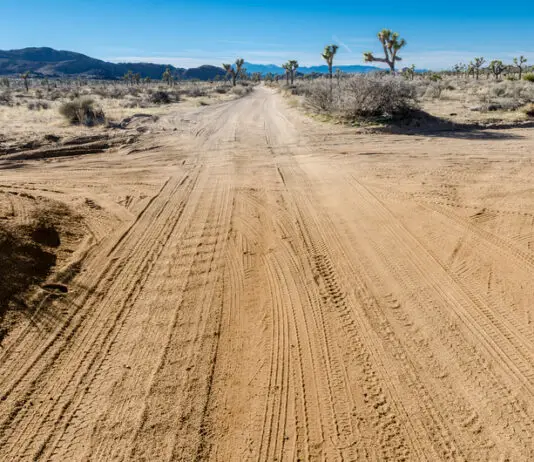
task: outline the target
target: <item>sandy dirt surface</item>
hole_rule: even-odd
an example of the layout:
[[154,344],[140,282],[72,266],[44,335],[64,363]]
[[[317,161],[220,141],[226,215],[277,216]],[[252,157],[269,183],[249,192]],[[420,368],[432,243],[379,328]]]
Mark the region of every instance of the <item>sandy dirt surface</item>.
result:
[[25,194],[64,203],[77,214],[86,234],[64,264],[80,268],[71,280],[58,268],[52,280],[68,285],[68,293],[40,305],[39,311],[13,328],[0,347],[0,458],[4,460],[138,460],[151,461],[410,460],[525,461],[534,458],[534,164],[534,131],[526,129],[453,132],[438,135],[370,135],[304,118],[271,89],[260,87],[244,99],[168,114],[134,145],[101,153],[34,160],[12,160],[0,165],[1,191],[11,195],[15,214],[24,211]]

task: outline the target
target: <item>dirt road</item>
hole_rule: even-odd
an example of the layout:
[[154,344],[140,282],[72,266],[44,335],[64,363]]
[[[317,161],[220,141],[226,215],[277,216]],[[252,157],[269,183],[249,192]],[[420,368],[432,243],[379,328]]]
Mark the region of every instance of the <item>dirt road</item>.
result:
[[166,117],[146,140],[128,151],[26,163],[22,168],[1,170],[3,188],[26,190],[69,203],[86,217],[87,237],[72,258],[71,268],[79,268],[67,295],[42,304],[38,313],[11,335],[0,350],[0,459],[5,460],[142,460],[151,461],[396,460],[531,460],[534,456],[534,333],[533,329],[534,221],[534,135],[527,131],[453,133],[446,137],[354,134],[354,130],[319,124],[302,116],[270,89],[260,88],[241,100]]

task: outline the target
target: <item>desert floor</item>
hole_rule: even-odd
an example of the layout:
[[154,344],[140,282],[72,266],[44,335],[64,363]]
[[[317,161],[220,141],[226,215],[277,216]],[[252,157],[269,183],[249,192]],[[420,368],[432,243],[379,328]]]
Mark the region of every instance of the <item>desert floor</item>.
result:
[[525,461],[534,459],[534,129],[466,131],[404,135],[367,134],[306,118],[271,89],[260,87],[245,98],[204,107],[176,109],[139,130],[143,136],[102,153],[33,159],[5,158],[0,164],[0,188],[6,217],[23,217],[42,203],[64,204],[73,213],[71,242],[50,280],[67,288],[69,293],[47,294],[12,327],[0,346],[0,460],[138,460],[153,461],[410,460]]

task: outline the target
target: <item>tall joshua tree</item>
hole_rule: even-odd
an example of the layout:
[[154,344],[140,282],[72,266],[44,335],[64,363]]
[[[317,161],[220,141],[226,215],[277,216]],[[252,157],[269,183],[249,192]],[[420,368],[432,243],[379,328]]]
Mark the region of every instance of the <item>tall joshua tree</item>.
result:
[[338,45],[332,44],[333,45],[329,45],[325,46],[323,53],[321,55],[323,59],[327,62],[330,80],[332,80],[333,76],[332,68],[333,66],[333,61],[336,54],[338,50]]
[[164,72],[162,76],[162,80],[170,86],[172,86],[174,82],[174,81],[170,68],[167,68]]
[[282,68],[285,70],[286,84],[287,85],[289,85],[290,72],[289,62],[285,62],[287,63],[282,64]]
[[494,75],[497,80],[499,80],[500,76],[505,69],[506,68],[502,61],[500,60],[494,60],[489,63],[489,69]]
[[383,58],[376,58],[372,52],[364,52],[364,58],[365,62],[382,62],[388,64],[392,73],[395,73],[395,63],[402,60],[398,53],[406,44],[405,39],[401,39],[398,33],[388,29],[384,29],[378,33],[378,38],[382,45],[385,57]]
[[29,81],[30,71],[27,71],[19,76],[23,80],[26,91],[27,93],[29,90]]
[[480,71],[484,63],[486,62],[484,58],[482,57],[476,57],[472,63],[471,61],[471,64],[473,67],[474,72],[476,80],[480,79],[479,78]]
[[289,85],[289,79],[291,80],[291,84],[293,85],[296,71],[299,67],[298,61],[296,60],[290,60],[281,66],[283,67],[283,68],[286,72],[286,80]]
[[241,74],[242,68],[244,63],[244,59],[239,58],[235,61],[235,65],[233,66],[230,64],[223,64],[222,67],[226,70],[228,77],[229,75],[232,79],[232,85],[236,87],[236,83],[237,79]]
[[523,55],[518,58],[514,58],[513,61],[514,65],[518,68],[519,72],[519,80],[521,80],[522,76],[523,69],[523,65],[527,62],[527,57],[526,59]]

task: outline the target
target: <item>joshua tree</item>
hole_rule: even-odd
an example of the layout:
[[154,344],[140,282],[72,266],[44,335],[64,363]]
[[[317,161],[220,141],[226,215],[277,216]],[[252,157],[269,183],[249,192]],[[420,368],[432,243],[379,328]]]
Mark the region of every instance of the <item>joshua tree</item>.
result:
[[273,82],[274,78],[274,74],[270,72],[265,75],[264,80],[267,82]]
[[237,75],[240,80],[248,80],[250,76],[247,73],[247,69],[245,68],[241,68],[237,74]]
[[474,77],[475,75],[475,67],[473,62],[471,61],[467,67],[466,71],[468,78],[470,75]]
[[132,71],[128,69],[127,73],[124,74],[123,79],[126,83],[128,85],[133,85],[134,79],[134,75]]
[[164,72],[162,76],[162,80],[170,86],[172,86],[174,82],[174,81],[170,68],[167,68]]
[[403,59],[396,54],[406,45],[406,40],[399,38],[399,34],[388,29],[384,29],[378,33],[378,38],[383,47],[385,58],[378,58],[374,56],[372,52],[364,52],[364,58],[365,62],[382,62],[387,64],[390,68],[391,73],[395,73],[395,63]]
[[497,80],[501,77],[500,76],[505,69],[506,68],[502,61],[500,60],[492,60],[489,65],[489,69],[494,75]]
[[330,80],[332,80],[333,74],[332,69],[333,65],[333,61],[338,49],[338,45],[332,44],[333,45],[329,45],[325,46],[323,53],[321,55],[323,59],[327,62]]
[[287,85],[289,85],[290,71],[289,62],[282,64],[282,68],[285,70],[286,84]]
[[478,80],[480,71],[483,65],[486,61],[483,57],[476,57],[473,62],[469,63],[473,66],[474,73],[476,80]]
[[230,64],[223,64],[222,66],[226,71],[228,76],[230,76],[232,80],[232,85],[236,87],[236,81],[239,75],[241,77],[242,67],[244,63],[244,59],[238,58],[235,62],[235,67]]
[[286,72],[286,81],[289,86],[289,80],[291,80],[291,84],[295,83],[294,82],[295,74],[299,66],[298,61],[294,60],[290,60],[281,66],[283,67],[283,68]]
[[522,76],[523,69],[523,65],[527,62],[527,58],[526,58],[522,55],[518,58],[514,58],[513,61],[514,65],[517,66],[517,67],[519,71],[519,80],[521,80]]
[[148,77],[146,77],[143,79],[144,83],[148,85],[149,84],[150,84],[152,80],[151,79],[151,78],[147,76]]
[[19,76],[23,80],[26,91],[27,93],[29,90],[29,81],[30,71],[27,71]]
[[412,64],[410,67],[406,68],[403,69],[403,75],[404,75],[406,79],[413,80],[414,80],[415,74],[415,68],[416,70],[415,64]]
[[11,87],[10,86],[10,82],[8,78],[6,77],[5,77],[0,80],[0,84],[7,88]]
[[465,64],[461,63],[458,63],[454,65],[452,71],[456,74],[457,78],[459,78],[461,74],[467,71],[467,67]]
[[298,61],[296,60],[289,60],[288,63],[290,67],[291,80],[291,84],[295,83],[294,82],[296,72],[299,67]]

